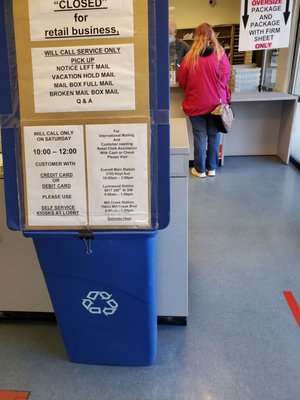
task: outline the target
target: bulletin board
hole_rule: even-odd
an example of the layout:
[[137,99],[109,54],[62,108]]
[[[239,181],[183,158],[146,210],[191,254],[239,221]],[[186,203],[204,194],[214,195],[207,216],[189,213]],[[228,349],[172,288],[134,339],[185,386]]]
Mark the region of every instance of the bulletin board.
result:
[[148,19],[148,1],[132,0],[13,0],[13,8],[19,87],[21,126],[21,139],[24,191],[24,226],[26,230],[91,229],[151,229],[151,187],[150,152],[151,143],[149,97]]

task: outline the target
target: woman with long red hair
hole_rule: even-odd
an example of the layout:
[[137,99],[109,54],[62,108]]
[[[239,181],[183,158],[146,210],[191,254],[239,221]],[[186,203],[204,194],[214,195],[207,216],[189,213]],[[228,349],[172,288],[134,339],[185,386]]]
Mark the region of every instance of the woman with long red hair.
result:
[[190,171],[197,177],[202,178],[209,176],[214,176],[218,165],[218,154],[220,139],[220,133],[218,132],[210,113],[214,108],[220,104],[220,97],[223,104],[229,103],[231,94],[228,85],[231,70],[229,61],[224,50],[218,41],[212,26],[204,22],[196,28],[194,40],[192,47],[183,60],[177,72],[177,79],[180,86],[185,89],[185,97],[182,104],[183,110],[190,119],[192,127],[194,140],[194,168]]

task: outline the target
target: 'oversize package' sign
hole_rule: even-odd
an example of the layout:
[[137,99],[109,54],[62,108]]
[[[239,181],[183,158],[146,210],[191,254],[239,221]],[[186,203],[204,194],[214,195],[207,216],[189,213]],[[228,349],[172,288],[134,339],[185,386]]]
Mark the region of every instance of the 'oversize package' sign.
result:
[[291,20],[292,0],[242,0],[241,5],[240,30],[239,51],[258,50],[263,50],[275,48],[283,48],[289,46],[289,39]]

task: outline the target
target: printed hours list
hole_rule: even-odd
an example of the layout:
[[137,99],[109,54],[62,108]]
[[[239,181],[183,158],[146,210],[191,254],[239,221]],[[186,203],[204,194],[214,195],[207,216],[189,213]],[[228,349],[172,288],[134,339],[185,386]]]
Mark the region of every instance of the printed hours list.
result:
[[[24,137],[26,184],[27,226],[34,226],[56,227],[63,226],[92,226],[96,227],[115,226],[137,226],[144,227],[150,225],[148,176],[149,178],[148,131],[148,125],[144,123],[136,124],[104,124],[80,126],[38,126],[24,127]],[[85,159],[84,129],[86,133],[86,161]]]

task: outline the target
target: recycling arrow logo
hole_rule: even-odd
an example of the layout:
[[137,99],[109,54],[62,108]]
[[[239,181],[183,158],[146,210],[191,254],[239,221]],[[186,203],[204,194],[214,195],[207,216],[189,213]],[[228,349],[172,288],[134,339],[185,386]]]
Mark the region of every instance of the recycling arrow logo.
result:
[[82,299],[82,304],[84,308],[88,311],[93,314],[103,314],[107,316],[113,315],[118,309],[118,303],[112,298],[112,294],[110,294],[104,291],[90,291],[87,295],[85,299]]

